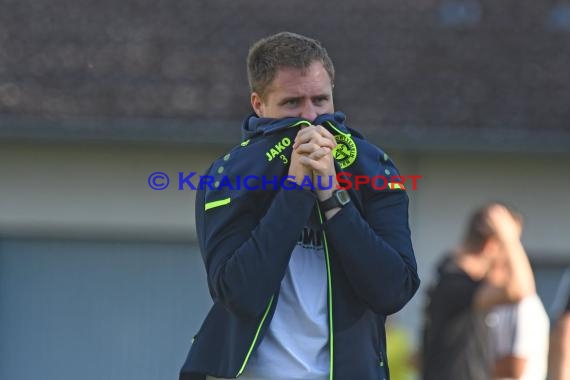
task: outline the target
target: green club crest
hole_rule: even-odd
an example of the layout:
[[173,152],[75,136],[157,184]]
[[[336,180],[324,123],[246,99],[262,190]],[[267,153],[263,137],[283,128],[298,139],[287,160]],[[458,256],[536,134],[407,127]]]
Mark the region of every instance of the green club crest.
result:
[[353,164],[356,159],[357,155],[357,149],[356,145],[351,137],[343,134],[339,134],[334,136],[337,143],[336,147],[333,151],[333,156],[338,163],[342,170]]

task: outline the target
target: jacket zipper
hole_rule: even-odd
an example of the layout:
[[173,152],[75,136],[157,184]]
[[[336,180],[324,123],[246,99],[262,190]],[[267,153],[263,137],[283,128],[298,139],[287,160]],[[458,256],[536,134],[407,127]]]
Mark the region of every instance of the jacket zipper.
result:
[[[334,359],[334,337],[332,305],[332,286],[330,264],[330,260],[327,240],[326,238],[326,234],[323,227],[322,232],[325,254],[327,273],[328,299],[328,304],[329,308],[328,312],[329,316],[329,351],[330,359],[329,376],[329,380],[333,380],[333,373],[334,365],[333,367]],[[317,206],[321,227],[324,223],[323,216],[319,206]]]
[[[334,340],[333,325],[332,302],[332,287],[330,265],[330,260],[325,230],[322,230],[325,254],[327,274],[328,299],[329,329],[329,353],[330,357],[329,376],[329,380],[333,380],[333,376]],[[274,296],[272,296],[261,320],[259,324],[255,335],[241,367],[236,376],[239,377],[244,371],[250,356],[257,341],[259,334],[272,305]],[[324,223],[321,211],[317,206],[321,227]]]
[[254,348],[260,333],[262,327],[269,312],[273,302],[274,296],[271,296],[267,307],[259,324],[255,335],[241,367],[236,376],[237,377],[239,377],[243,372],[244,371],[250,356]]

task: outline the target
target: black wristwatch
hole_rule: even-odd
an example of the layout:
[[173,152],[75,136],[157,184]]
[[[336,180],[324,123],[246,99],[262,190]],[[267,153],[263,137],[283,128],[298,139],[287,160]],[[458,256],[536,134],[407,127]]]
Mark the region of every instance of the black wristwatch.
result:
[[334,190],[331,197],[319,203],[321,211],[325,212],[337,207],[343,207],[351,201],[348,191],[342,189]]

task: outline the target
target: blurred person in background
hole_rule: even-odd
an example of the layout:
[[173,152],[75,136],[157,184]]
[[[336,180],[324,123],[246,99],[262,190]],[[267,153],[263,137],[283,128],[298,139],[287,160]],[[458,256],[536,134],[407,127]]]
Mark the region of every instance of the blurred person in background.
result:
[[565,309],[558,319],[555,327],[551,336],[550,356],[549,365],[549,380],[570,380],[570,293]]
[[[501,305],[492,309],[487,318],[487,323],[490,329],[490,342],[493,361],[493,378],[499,380],[545,380],[547,376],[549,335],[550,324],[549,318],[541,301],[537,294],[533,293],[515,304]],[[510,276],[510,269],[504,258],[500,258],[495,261],[489,279],[491,284],[499,288],[505,286]],[[520,227],[522,232],[522,218],[520,218]]]
[[[490,348],[489,331],[486,321],[487,314],[493,308],[499,305],[516,303],[535,293],[535,285],[532,271],[520,239],[521,232],[519,215],[512,208],[500,203],[490,203],[476,210],[469,220],[466,233],[461,245],[443,259],[438,268],[438,277],[435,284],[428,292],[422,340],[422,353],[421,358],[422,376],[423,380],[489,380],[493,378],[494,365]],[[504,260],[510,272],[508,280],[500,286],[494,285],[490,277],[492,273],[491,269],[497,260]]]

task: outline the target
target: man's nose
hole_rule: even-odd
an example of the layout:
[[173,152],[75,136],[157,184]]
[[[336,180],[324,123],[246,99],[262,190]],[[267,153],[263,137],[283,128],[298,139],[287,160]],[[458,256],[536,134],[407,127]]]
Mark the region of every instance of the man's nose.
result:
[[311,121],[315,120],[317,118],[318,114],[314,106],[314,105],[309,102],[303,108],[300,115],[299,116],[304,119]]

